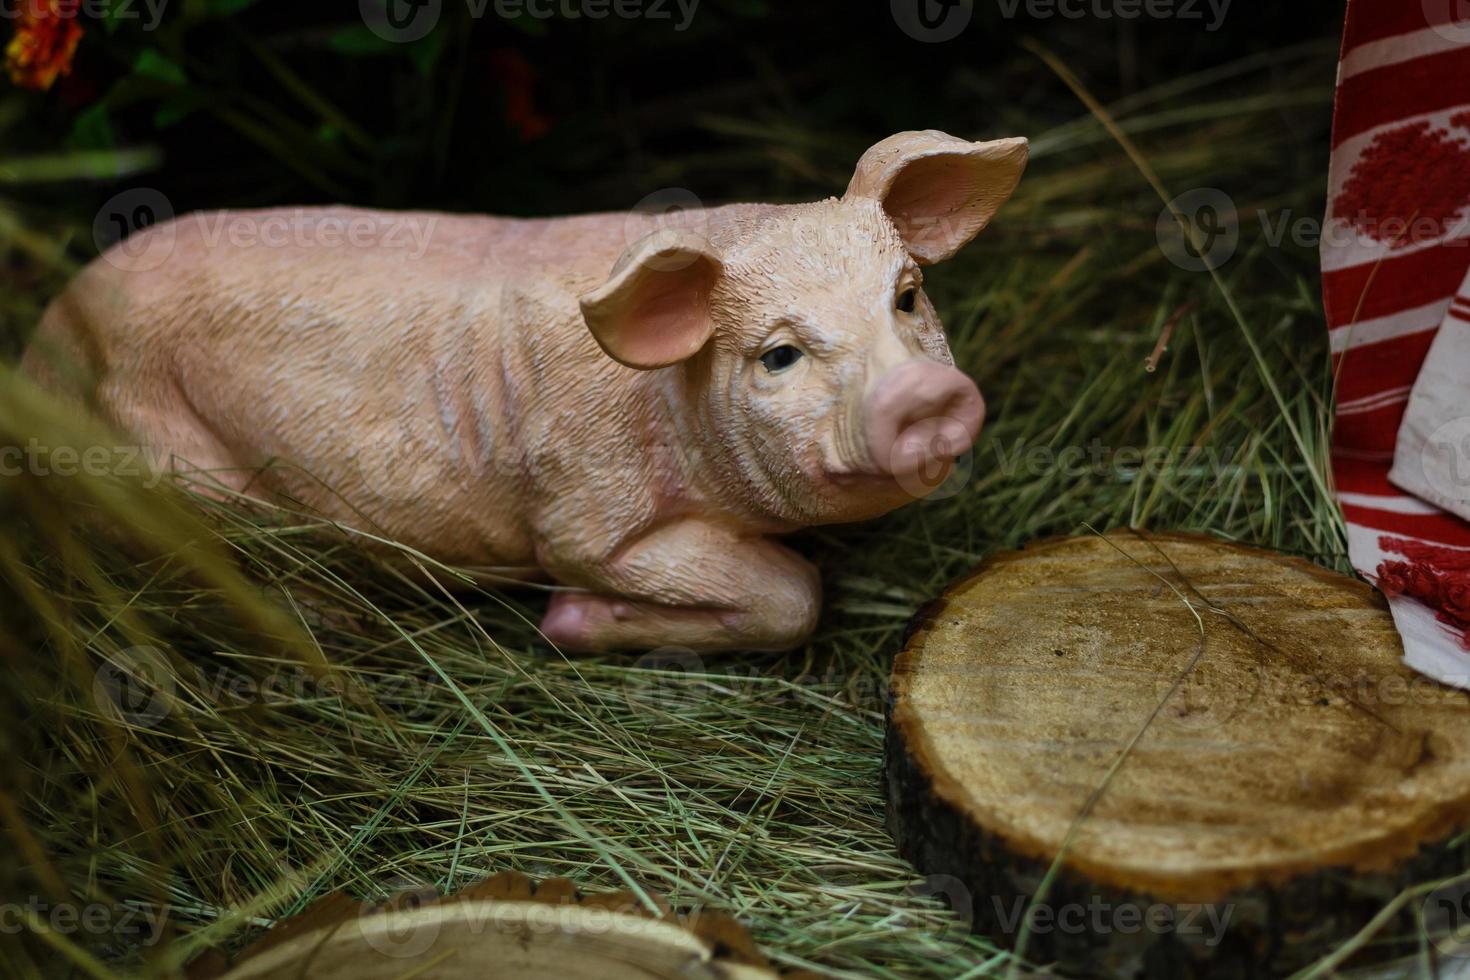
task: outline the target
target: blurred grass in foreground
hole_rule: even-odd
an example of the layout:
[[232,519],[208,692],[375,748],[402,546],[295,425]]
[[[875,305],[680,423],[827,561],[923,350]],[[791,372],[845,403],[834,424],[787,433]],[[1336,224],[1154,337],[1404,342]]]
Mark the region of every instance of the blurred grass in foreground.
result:
[[[948,325],[958,363],[981,381],[991,416],[964,487],[862,527],[811,530],[796,542],[824,566],[828,602],[817,638],[800,652],[705,658],[560,657],[534,635],[543,596],[534,590],[457,597],[359,552],[344,532],[283,508],[181,507],[176,491],[110,475],[43,476],[32,467],[0,480],[0,646],[6,669],[0,820],[12,847],[0,873],[0,898],[17,903],[96,903],[113,911],[101,934],[64,934],[45,927],[44,909],[0,936],[0,972],[9,977],[169,975],[203,946],[229,946],[334,887],[374,897],[425,884],[448,890],[502,869],[572,877],[587,887],[645,886],[688,908],[710,903],[739,915],[778,962],[861,976],[989,976],[1011,968],[1007,954],[965,933],[891,849],[880,786],[883,699],[889,662],[912,610],[989,551],[1089,525],[1195,529],[1291,551],[1346,570],[1340,518],[1323,493],[1331,385],[1312,249],[1269,244],[1254,213],[1319,215],[1334,50],[1322,44],[1212,70],[1112,106],[1171,192],[1214,186],[1235,195],[1243,238],[1222,274],[1263,354],[1254,359],[1211,277],[1171,266],[1156,241],[1157,196],[1088,114],[1033,136],[1033,165],[1015,201],[961,259],[931,272],[927,286]],[[0,248],[17,284],[0,297],[6,347],[17,351],[47,299],[85,255],[68,244],[89,230],[24,222],[10,186],[0,186]],[[120,444],[6,375],[0,376],[0,446]],[[855,133],[814,141],[746,122],[745,140],[816,174],[843,173],[866,143]],[[1167,325],[1173,333],[1154,373],[1144,367]]]

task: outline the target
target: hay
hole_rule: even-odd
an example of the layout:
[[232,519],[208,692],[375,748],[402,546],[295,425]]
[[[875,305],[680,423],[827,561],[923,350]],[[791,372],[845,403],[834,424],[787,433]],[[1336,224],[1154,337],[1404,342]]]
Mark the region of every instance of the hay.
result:
[[[1238,322],[1209,276],[1169,265],[1155,241],[1159,199],[1090,113],[1035,135],[1032,169],[1014,203],[960,261],[931,273],[928,287],[949,327],[957,360],[982,382],[991,419],[962,488],[865,526],[810,530],[795,542],[824,567],[827,601],[818,635],[792,655],[562,657],[535,636],[541,592],[450,592],[362,554],[348,533],[285,507],[180,506],[170,491],[107,475],[43,476],[33,467],[0,481],[5,785],[0,816],[14,852],[0,881],[26,928],[0,933],[0,969],[7,977],[167,975],[204,946],[232,946],[333,888],[372,898],[427,885],[447,891],[502,869],[663,894],[681,908],[716,907],[738,915],[778,963],[855,976],[989,976],[1015,969],[1007,953],[967,934],[927,883],[896,857],[885,827],[879,774],[885,676],[906,619],[945,582],[992,550],[1090,525],[1199,529],[1347,568],[1342,527],[1323,491],[1331,389],[1312,248],[1270,245],[1254,213],[1319,215],[1333,51],[1320,44],[1201,73],[1110,107],[1170,191],[1216,185],[1240,196],[1242,243],[1221,274],[1241,311]],[[0,242],[30,282],[0,306],[12,350],[75,261],[62,245],[72,229],[38,222],[0,197]],[[8,375],[0,379],[0,445],[113,445],[127,442],[93,430]],[[745,133],[824,174],[850,147],[821,151],[783,131]],[[89,932],[50,927],[49,910],[70,902],[109,909],[106,928]],[[110,707],[131,673],[153,677],[124,713]],[[1144,364],[1170,321],[1173,335],[1153,374]]]

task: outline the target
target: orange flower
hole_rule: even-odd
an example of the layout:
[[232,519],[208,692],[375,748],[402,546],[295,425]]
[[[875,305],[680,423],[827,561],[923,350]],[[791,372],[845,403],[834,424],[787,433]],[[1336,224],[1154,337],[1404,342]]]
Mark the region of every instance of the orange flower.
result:
[[502,48],[490,52],[489,63],[492,76],[502,84],[505,98],[505,120],[518,134],[523,143],[534,141],[551,129],[552,120],[536,109],[534,102],[534,85],[537,75],[535,68],[518,52],[512,49]]
[[76,49],[83,33],[78,16],[79,0],[21,0],[15,35],[6,49],[6,67],[12,81],[17,85],[38,91],[48,90],[60,76],[69,74]]

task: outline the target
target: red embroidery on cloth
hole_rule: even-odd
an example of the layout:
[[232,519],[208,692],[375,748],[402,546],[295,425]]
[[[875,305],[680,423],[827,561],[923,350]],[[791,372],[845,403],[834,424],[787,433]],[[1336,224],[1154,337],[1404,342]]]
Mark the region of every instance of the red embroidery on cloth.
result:
[[1408,595],[1435,609],[1439,621],[1460,631],[1460,642],[1466,649],[1470,649],[1470,551],[1388,536],[1381,536],[1378,543],[1384,551],[1404,555],[1409,561],[1383,561],[1376,570],[1379,589],[1389,596]]
[[[1334,214],[1350,222],[1359,233],[1380,242],[1388,242],[1393,250],[1442,238],[1470,206],[1470,149],[1464,136],[1452,136],[1448,130],[1419,122],[1391,128],[1378,134],[1359,156],[1333,205]],[[1451,125],[1470,130],[1470,111],[1451,116]]]

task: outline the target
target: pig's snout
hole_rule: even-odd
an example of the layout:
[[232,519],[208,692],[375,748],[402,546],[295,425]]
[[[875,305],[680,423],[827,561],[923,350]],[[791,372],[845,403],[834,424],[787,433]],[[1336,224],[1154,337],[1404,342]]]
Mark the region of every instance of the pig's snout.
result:
[[925,358],[914,358],[894,368],[881,377],[866,399],[863,412],[869,453],[878,470],[898,477],[934,473],[968,450],[978,436],[986,412],[983,399],[974,382],[959,369]]

